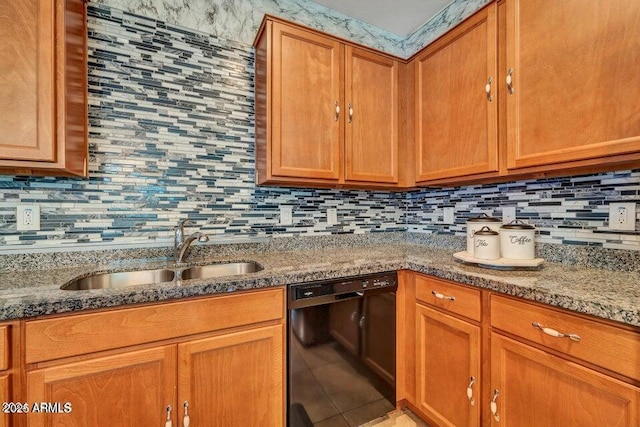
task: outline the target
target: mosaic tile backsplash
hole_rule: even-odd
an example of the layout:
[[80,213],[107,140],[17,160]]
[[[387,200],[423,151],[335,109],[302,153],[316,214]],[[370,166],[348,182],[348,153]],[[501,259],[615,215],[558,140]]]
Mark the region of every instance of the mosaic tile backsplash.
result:
[[[273,188],[259,188],[254,185],[253,54],[250,45],[194,31],[94,3],[89,8],[89,70],[90,180],[0,176],[0,253],[51,248],[78,249],[92,244],[171,245],[172,229],[179,219],[190,218],[214,240],[230,237],[260,238],[273,236],[374,233],[391,231],[463,235],[466,217],[482,212],[499,215],[503,205],[517,206],[518,216],[537,224],[540,242],[599,246],[640,250],[638,233],[613,233],[606,231],[607,204],[612,201],[639,201],[640,171],[627,171],[588,176],[446,189],[430,189],[407,193]],[[41,232],[16,232],[15,209],[17,203],[39,203],[42,213]],[[293,226],[279,226],[279,206],[293,205]],[[453,225],[442,225],[442,207],[454,206],[458,222]],[[326,208],[337,208],[339,223],[330,227],[326,222]]]

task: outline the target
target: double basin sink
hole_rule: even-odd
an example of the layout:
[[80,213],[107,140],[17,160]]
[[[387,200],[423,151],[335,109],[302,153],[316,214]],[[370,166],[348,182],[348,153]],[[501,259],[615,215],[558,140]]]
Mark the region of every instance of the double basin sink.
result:
[[213,264],[183,268],[130,271],[97,274],[74,280],[62,286],[61,290],[83,290],[98,289],[119,288],[138,285],[146,285],[173,281],[177,279],[182,280],[201,279],[239,275],[253,273],[263,270],[263,267],[255,262],[251,261],[249,262],[240,262]]

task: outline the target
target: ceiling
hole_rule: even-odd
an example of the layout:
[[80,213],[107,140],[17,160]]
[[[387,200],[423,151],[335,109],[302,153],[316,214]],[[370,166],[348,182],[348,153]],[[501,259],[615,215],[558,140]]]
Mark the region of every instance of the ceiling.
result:
[[378,27],[382,28],[392,33],[406,37],[424,24],[454,0],[314,0],[314,2]]

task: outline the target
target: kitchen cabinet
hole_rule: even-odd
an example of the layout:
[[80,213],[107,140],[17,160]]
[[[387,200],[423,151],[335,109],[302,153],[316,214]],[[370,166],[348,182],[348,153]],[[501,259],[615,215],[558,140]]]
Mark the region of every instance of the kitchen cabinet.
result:
[[[12,352],[15,346],[11,343],[11,331],[16,325],[2,325],[0,328],[0,403],[12,402],[13,393],[12,390],[12,377],[16,376],[13,371],[12,356]],[[9,408],[3,406],[0,416],[0,426],[11,426],[10,415],[13,411]]]
[[[640,422],[640,332],[639,328],[574,313],[552,307],[411,272],[403,272],[399,289],[399,316],[406,330],[415,325],[413,337],[399,333],[403,351],[416,361],[400,358],[399,404],[408,406],[433,426],[544,426],[551,425],[574,426],[637,426]],[[415,379],[406,371],[408,367],[414,369]]]
[[416,99],[416,182],[420,183],[461,176],[494,173],[498,171],[497,107],[498,103],[497,86],[497,8],[495,4],[485,8],[425,49],[415,57]]
[[[440,426],[480,426],[480,420],[481,351],[480,342],[481,328],[467,319],[456,317],[452,312],[423,304],[420,300],[423,293],[426,301],[447,302],[456,306],[458,291],[465,292],[465,288],[438,280],[419,276],[416,281],[416,295],[419,301],[416,305],[416,385],[417,406],[431,421]],[[480,302],[479,292],[475,291],[478,307]],[[448,286],[445,295],[443,286]]]
[[400,173],[399,161],[409,156],[400,141],[400,113],[408,104],[407,97],[400,94],[400,79],[407,80],[408,75],[404,67],[396,58],[345,42],[313,30],[267,16],[256,38],[256,154],[257,182],[263,184],[340,187],[344,186],[396,188],[406,186],[407,173]]
[[640,90],[640,75],[636,72],[640,57],[640,3],[634,0],[585,2],[576,0],[558,2],[546,0],[506,0],[506,63],[499,80],[504,83],[508,75],[511,81],[503,93],[506,98],[507,156],[509,170],[540,166],[550,169],[565,168],[575,161],[588,161],[592,164],[613,162],[616,156],[635,153],[634,161],[640,151],[640,99],[637,95]]
[[21,175],[56,175],[87,176],[87,77],[86,6],[83,0],[28,0],[19,2],[3,1],[0,5],[0,38],[3,47],[0,51],[0,109],[0,172]]
[[512,179],[578,174],[637,167],[640,149],[640,100],[636,95],[640,90],[640,76],[635,71],[640,60],[640,4],[632,0],[614,2],[596,1],[586,4],[578,0],[558,2],[547,0],[501,0],[487,6],[414,56],[410,62],[415,63],[416,159],[416,182],[421,185],[438,185],[506,181]]
[[[30,402],[61,402],[60,413],[31,413],[26,416],[28,426],[81,425],[101,426],[122,425],[163,425],[167,417],[176,425],[181,425],[186,414],[193,425],[251,425],[282,426],[284,414],[284,290],[280,288],[129,308],[40,319],[25,322],[26,400]],[[69,402],[72,410],[65,414],[64,405]]]
[[491,334],[491,384],[495,391],[492,398],[496,405],[491,425],[496,426],[547,426],[556,425],[581,427],[590,426],[633,427],[640,423],[639,415],[640,389],[613,378],[496,333]]
[[[175,379],[177,366],[175,346],[164,346],[149,349],[129,351],[116,355],[97,357],[82,361],[62,364],[27,372],[27,402],[54,402],[63,405],[55,410],[61,413],[30,412],[28,416],[28,426],[33,427],[67,425],[71,426],[156,425],[163,425],[166,418],[165,408],[170,405],[175,409],[176,395]],[[63,406],[70,403],[68,413]]]
[[178,379],[178,403],[184,407],[184,402],[188,402],[190,420],[195,426],[268,426],[279,427],[284,424],[283,417],[284,406],[283,393],[284,364],[283,329],[282,324],[251,329],[182,343],[178,345],[179,362]]

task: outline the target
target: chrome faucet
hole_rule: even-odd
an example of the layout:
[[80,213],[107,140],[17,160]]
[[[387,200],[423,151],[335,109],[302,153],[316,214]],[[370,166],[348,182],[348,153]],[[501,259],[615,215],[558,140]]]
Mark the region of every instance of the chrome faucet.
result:
[[183,263],[183,258],[193,242],[197,240],[200,242],[205,242],[209,241],[209,237],[207,235],[200,232],[195,232],[186,237],[185,234],[184,226],[193,221],[190,220],[181,220],[175,228],[174,245],[174,259],[177,264]]

